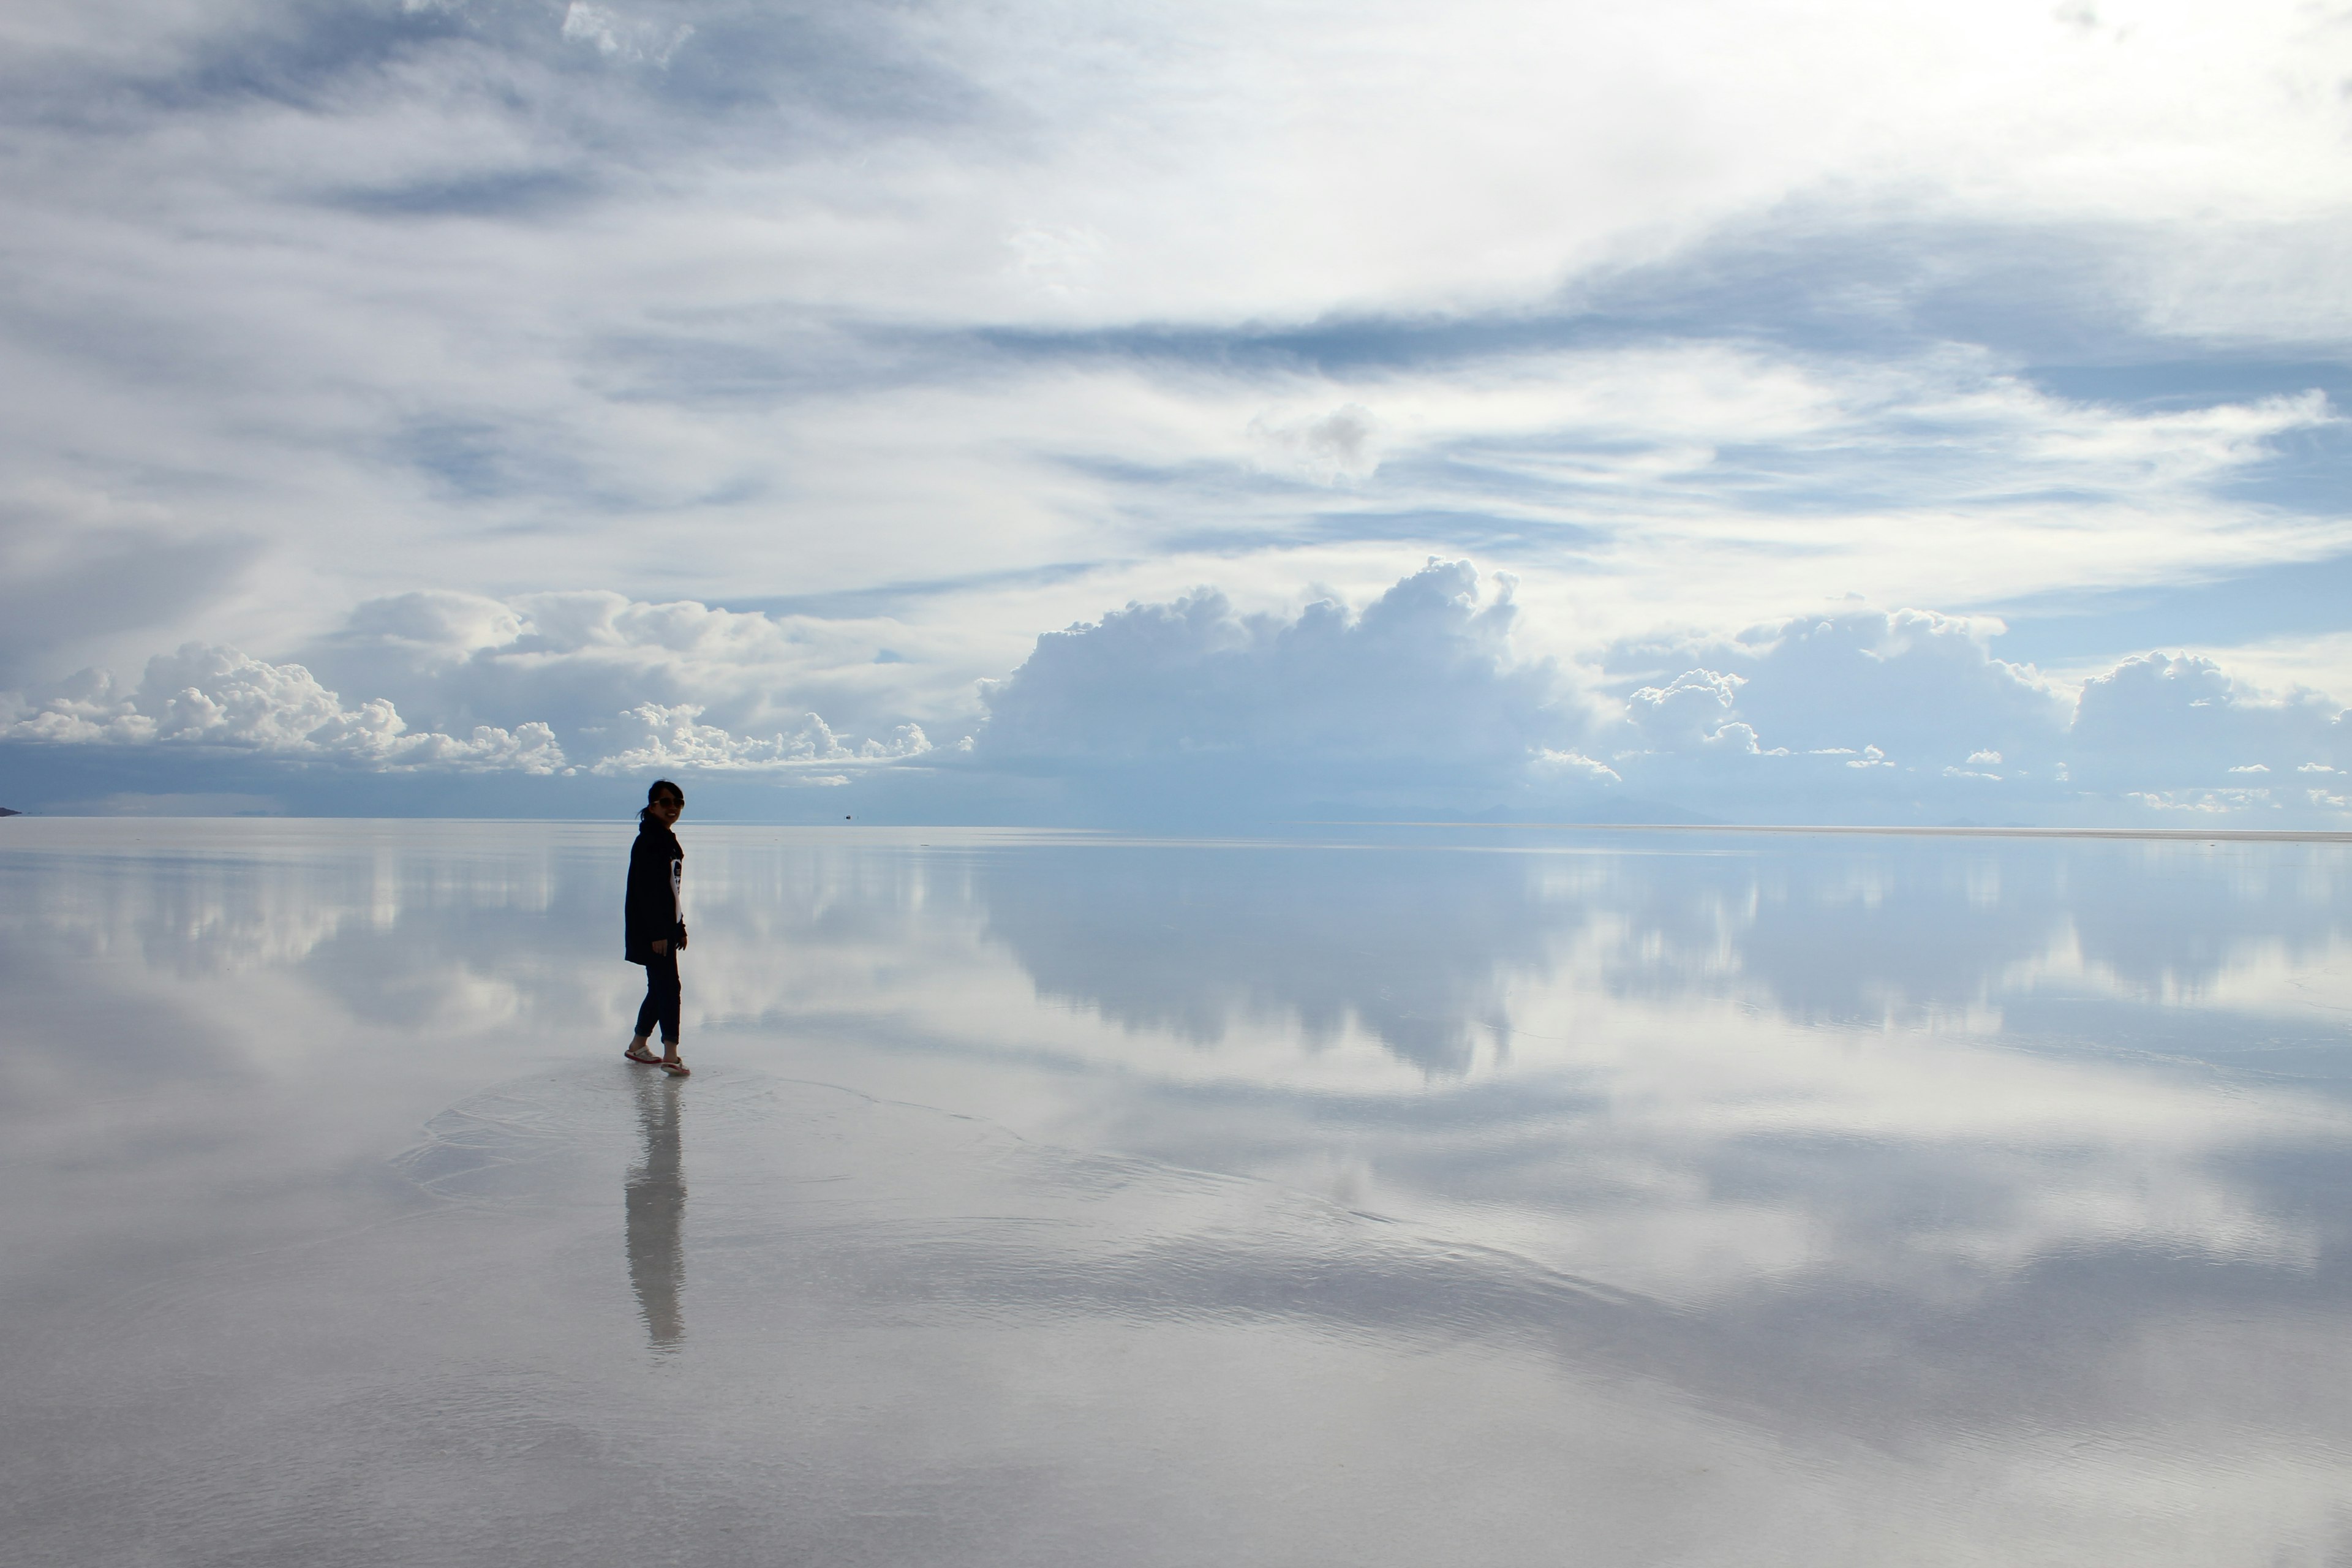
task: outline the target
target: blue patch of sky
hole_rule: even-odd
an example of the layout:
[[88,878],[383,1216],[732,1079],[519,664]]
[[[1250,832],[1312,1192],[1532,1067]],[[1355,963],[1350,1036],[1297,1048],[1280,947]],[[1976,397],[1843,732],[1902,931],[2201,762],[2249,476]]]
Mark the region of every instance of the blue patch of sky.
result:
[[593,199],[603,190],[602,183],[576,170],[537,169],[502,172],[370,187],[350,187],[325,195],[321,203],[372,216],[403,219],[431,217],[537,219]]
[[478,417],[452,416],[408,421],[390,437],[385,448],[392,460],[424,476],[446,499],[460,502],[520,501],[527,504],[530,517],[510,517],[480,524],[485,534],[528,532],[560,525],[567,513],[623,511],[646,505],[647,497],[593,481],[582,463],[563,450],[562,441],[540,438],[514,426]]
[[[2207,358],[2076,365],[2029,365],[2021,374],[2052,395],[2150,415],[2187,412],[2319,392],[2338,419],[2352,404],[2352,362],[2321,358],[2255,359],[2225,351]],[[2340,423],[2279,433],[2270,438],[2271,455],[2245,465],[2213,486],[2216,498],[2322,516],[2342,516],[2352,508],[2352,424]]]
[[1002,372],[1002,358],[978,351],[968,338],[834,320],[810,310],[779,308],[648,311],[654,326],[599,336],[589,346],[604,395],[617,401],[659,403],[690,407],[761,406],[780,403],[983,380]]
[[606,160],[634,163],[658,148],[710,141],[758,122],[768,158],[789,153],[791,138],[806,138],[810,152],[838,152],[843,132],[970,128],[990,108],[984,95],[949,64],[926,55],[892,5],[676,5],[649,0],[600,8],[614,47],[606,47],[594,32],[566,34],[567,6],[544,0],[472,0],[471,4],[404,6],[391,0],[285,0],[227,11],[164,65],[116,69],[42,57],[36,70],[6,70],[5,119],[100,130],[147,111],[177,114],[263,101],[324,114],[347,109],[362,85],[400,70],[440,69],[451,91]]
[[2141,652],[2195,645],[2227,647],[2278,637],[2306,636],[2352,630],[2352,553],[2318,561],[2272,563],[2223,578],[2145,588],[2044,595],[1967,607],[2002,616],[2011,629],[1993,645],[1997,656],[2013,661],[2054,665],[2123,658]]
[[887,616],[927,601],[981,590],[1045,586],[1083,577],[1119,563],[1097,560],[1057,563],[1025,568],[923,580],[909,580],[862,588],[782,595],[714,598],[706,601],[711,607],[738,613],[823,619],[863,619]]
[[972,342],[1014,360],[1136,360],[1257,374],[1318,372],[1331,374],[1417,368],[1629,340],[1633,330],[1591,316],[1511,312],[1465,318],[1339,317],[1304,326],[1125,326],[1092,329],[993,328],[970,332]]
[[780,110],[817,108],[828,118],[855,123],[941,127],[968,123],[986,111],[988,100],[969,80],[924,55],[898,34],[894,6],[834,5],[794,6],[740,5],[668,8],[659,26],[691,21],[693,34],[680,41],[658,71],[646,74],[646,89],[667,105],[718,112],[772,113]]
[[2352,363],[2326,359],[2252,360],[2221,353],[2208,358],[2168,360],[2136,363],[2026,365],[2021,374],[2054,395],[2072,400],[2112,405],[2151,413],[2193,410],[2321,390],[2336,407],[2352,406]]
[[774,486],[760,475],[736,475],[681,501],[672,494],[620,483],[583,458],[585,449],[568,430],[528,426],[475,416],[454,414],[410,420],[400,426],[378,449],[394,463],[422,475],[443,500],[460,503],[516,502],[527,512],[476,522],[485,535],[528,533],[556,528],[583,512],[620,513],[653,506],[727,508],[770,494]]
[[1578,523],[1475,511],[1432,509],[1424,510],[1321,511],[1275,525],[1199,528],[1161,537],[1157,542],[1166,550],[1188,553],[1238,554],[1273,548],[1361,542],[1409,544],[1444,552],[1473,552],[1491,558],[1508,559],[1540,553],[1552,564],[1566,565],[1586,551],[1606,546],[1608,532]]
[[2270,438],[2271,456],[2247,465],[2214,487],[2217,496],[2305,514],[2339,518],[2352,512],[2352,426],[2339,424],[2283,432]]
[[484,421],[447,419],[414,422],[396,433],[390,444],[395,459],[426,476],[446,493],[467,500],[482,500],[514,494],[523,489],[526,481],[518,474],[510,448],[499,427]]
[[155,109],[178,111],[239,100],[259,100],[308,110],[332,110],[338,89],[355,76],[380,71],[434,47],[481,35],[486,16],[512,16],[513,6],[470,7],[357,5],[312,1],[236,12],[231,24],[202,39],[176,71],[134,79],[122,84],[135,100]]

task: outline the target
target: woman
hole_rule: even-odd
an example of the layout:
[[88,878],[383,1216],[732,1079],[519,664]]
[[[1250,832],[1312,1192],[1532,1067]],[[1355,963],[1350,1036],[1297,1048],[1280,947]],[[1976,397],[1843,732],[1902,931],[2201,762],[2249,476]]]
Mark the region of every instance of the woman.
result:
[[[682,916],[681,889],[683,850],[672,830],[684,807],[683,790],[668,780],[656,780],[648,789],[648,804],[640,811],[640,829],[631,854],[625,906],[625,957],[646,969],[647,990],[625,1058],[635,1062],[657,1066],[677,1078],[691,1075],[679,1057],[680,983],[676,955],[688,944]],[[650,1036],[658,1022],[666,1054],[656,1058],[648,1048]]]

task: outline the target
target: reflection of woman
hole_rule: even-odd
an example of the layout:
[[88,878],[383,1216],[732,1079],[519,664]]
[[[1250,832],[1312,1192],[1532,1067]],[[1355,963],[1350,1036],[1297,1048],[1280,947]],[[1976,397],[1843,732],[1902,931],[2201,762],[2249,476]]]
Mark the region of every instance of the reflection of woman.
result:
[[[632,850],[625,901],[625,957],[646,967],[647,993],[637,1017],[634,1037],[625,1054],[630,1060],[657,1066],[677,1078],[690,1075],[679,1056],[680,983],[676,955],[688,944],[682,915],[681,890],[683,850],[672,830],[685,805],[682,789],[667,780],[656,780],[648,789],[648,805],[640,811],[640,830]],[[660,1026],[666,1054],[656,1059],[647,1047],[656,1023]]]
[[631,1279],[652,1344],[658,1350],[675,1347],[684,1336],[680,1300],[683,1279],[682,1225],[687,1195],[682,1174],[678,1088],[673,1083],[638,1079],[637,1084],[639,1122],[643,1142],[643,1161],[626,1178],[625,1188],[625,1244]]

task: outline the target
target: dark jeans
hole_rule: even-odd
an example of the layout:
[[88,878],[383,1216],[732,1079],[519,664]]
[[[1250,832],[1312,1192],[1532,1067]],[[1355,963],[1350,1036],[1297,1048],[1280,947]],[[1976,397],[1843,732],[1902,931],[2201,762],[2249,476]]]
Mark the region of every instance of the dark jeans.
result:
[[657,1021],[664,1045],[673,1047],[678,1043],[681,987],[675,951],[667,953],[650,954],[645,965],[648,993],[640,1009],[635,1031],[639,1037],[650,1037]]

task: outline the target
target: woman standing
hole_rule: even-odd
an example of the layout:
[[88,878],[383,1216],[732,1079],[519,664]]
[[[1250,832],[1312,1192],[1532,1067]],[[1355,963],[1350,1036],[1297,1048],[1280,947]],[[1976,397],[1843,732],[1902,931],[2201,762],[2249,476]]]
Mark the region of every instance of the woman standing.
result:
[[[633,1061],[659,1067],[676,1077],[690,1076],[679,1055],[680,984],[677,954],[688,944],[681,901],[683,850],[672,830],[684,807],[683,790],[668,780],[656,780],[648,789],[648,804],[640,811],[640,830],[632,850],[625,901],[625,957],[646,969],[647,990],[625,1058]],[[666,1053],[656,1058],[647,1047],[657,1022]]]

